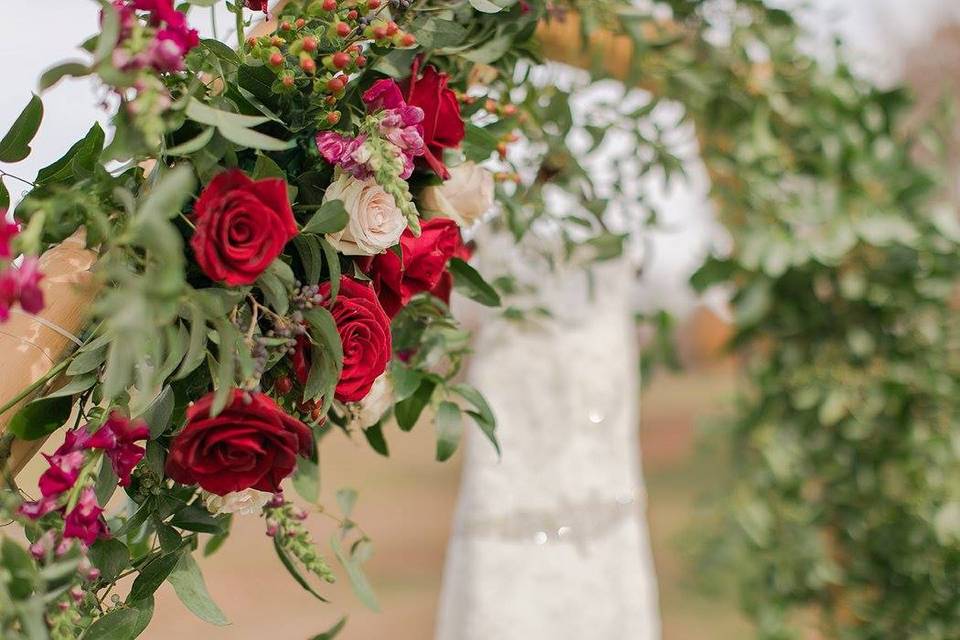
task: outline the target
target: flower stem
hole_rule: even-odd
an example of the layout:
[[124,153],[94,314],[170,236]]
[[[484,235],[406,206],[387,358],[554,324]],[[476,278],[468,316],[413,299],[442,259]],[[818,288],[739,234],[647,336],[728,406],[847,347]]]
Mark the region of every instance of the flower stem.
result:
[[245,28],[243,14],[243,0],[235,0],[234,5],[235,13],[236,35],[238,46],[237,50],[242,56],[243,52],[245,35]]

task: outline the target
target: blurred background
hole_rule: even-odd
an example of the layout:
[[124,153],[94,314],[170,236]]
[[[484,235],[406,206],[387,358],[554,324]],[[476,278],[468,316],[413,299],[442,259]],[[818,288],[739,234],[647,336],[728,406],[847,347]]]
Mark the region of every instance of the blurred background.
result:
[[[334,493],[342,486],[354,486],[360,494],[354,517],[376,542],[376,554],[366,567],[383,609],[379,614],[364,609],[344,583],[330,589],[332,605],[320,605],[290,580],[271,551],[259,517],[238,517],[232,538],[203,567],[209,590],[233,624],[224,628],[209,627],[183,608],[168,585],[161,586],[155,620],[145,639],[296,638],[323,631],[345,614],[351,619],[342,637],[349,640],[387,636],[395,640],[422,640],[432,637],[444,557],[459,480],[459,458],[443,465],[433,461],[433,432],[421,428],[409,434],[391,433],[392,458],[382,459],[366,445],[335,433],[324,442],[321,459],[324,502],[334,504]],[[658,237],[656,272],[670,285],[646,292],[662,306],[687,307],[677,335],[683,373],[658,372],[642,390],[640,434],[649,505],[649,520],[659,584],[664,639],[740,639],[751,635],[732,585],[695,574],[693,558],[698,554],[697,523],[711,516],[706,506],[712,492],[727,476],[730,457],[718,448],[725,439],[710,437],[731,410],[738,381],[738,362],[721,352],[730,330],[714,310],[690,303],[690,293],[682,287],[693,269],[687,247],[706,237],[701,215],[681,210],[671,212],[671,232]],[[918,118],[939,101],[943,78],[960,78],[960,3],[938,0],[821,0],[801,9],[813,49],[840,34],[846,39],[859,71],[881,83],[905,79],[919,92]],[[27,99],[27,89],[50,63],[70,56],[74,45],[97,28],[93,4],[71,0],[6,0],[0,27],[1,86],[17,88],[0,93],[0,122],[11,122]],[[27,175],[59,156],[71,141],[70,136],[104,114],[96,107],[103,97],[83,81],[65,81],[46,98],[47,114],[30,159],[17,169]],[[317,539],[327,539],[336,527],[319,513],[308,520]],[[22,485],[32,486],[40,470],[39,463],[25,472]],[[37,41],[35,25],[43,24],[47,37]],[[960,203],[960,180],[956,180],[951,195]],[[665,291],[673,291],[677,301],[661,299]]]

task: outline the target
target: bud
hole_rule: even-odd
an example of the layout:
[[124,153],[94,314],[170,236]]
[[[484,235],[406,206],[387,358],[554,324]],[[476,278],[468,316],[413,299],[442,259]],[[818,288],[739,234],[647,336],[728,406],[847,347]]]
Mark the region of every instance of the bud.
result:
[[338,22],[336,26],[336,31],[338,36],[342,37],[346,37],[350,34],[351,30],[350,26],[344,22]]
[[345,83],[343,76],[337,76],[330,79],[327,83],[327,89],[331,92],[336,93],[343,90]]
[[513,104],[508,104],[503,107],[503,111],[504,115],[508,116],[512,116],[516,114],[518,110],[517,106]]
[[282,75],[281,81],[284,87],[288,88],[292,88],[295,84],[295,80],[294,76],[289,74]]
[[337,9],[337,0],[324,0],[323,5],[322,4],[324,11],[332,12]]
[[372,29],[372,35],[375,40],[383,40],[386,36],[386,27],[382,26],[377,26]]
[[273,36],[270,42],[271,46],[277,47],[281,47],[285,44],[285,40],[279,36]]
[[401,39],[401,44],[405,47],[409,47],[415,45],[417,41],[414,35],[410,33],[404,33]]
[[357,20],[359,16],[359,14],[355,9],[354,11],[353,9],[348,12],[347,17],[350,20]]
[[391,37],[399,31],[399,26],[392,20],[388,22],[386,29],[386,34]]
[[497,111],[497,105],[495,101],[489,98],[485,103],[484,107],[486,111],[491,112],[491,113]]
[[355,62],[358,67],[365,67],[367,62],[367,58],[365,56],[361,55],[356,58]]
[[270,66],[278,67],[282,65],[284,61],[283,55],[279,52],[275,52],[270,55],[269,62]]
[[304,51],[311,52],[311,53],[317,50],[317,42],[315,38],[311,36],[306,36],[303,40],[302,46]]
[[369,10],[373,10],[378,9],[381,5],[381,4],[380,0],[367,0],[367,5]]
[[350,62],[350,57],[347,53],[341,52],[335,52],[332,57],[332,63],[334,67],[338,69],[342,69],[346,67]]
[[332,111],[327,114],[326,119],[327,124],[331,125],[335,125],[341,120],[341,115],[339,111]]
[[304,18],[298,18],[295,22],[295,27],[296,25],[297,29],[301,29],[305,26],[306,22]]
[[286,21],[285,21],[280,24],[280,29],[284,31],[288,31],[292,30],[292,26],[290,22]]
[[293,384],[291,378],[285,375],[280,377],[275,381],[274,388],[276,392],[282,395],[286,395],[292,390]]

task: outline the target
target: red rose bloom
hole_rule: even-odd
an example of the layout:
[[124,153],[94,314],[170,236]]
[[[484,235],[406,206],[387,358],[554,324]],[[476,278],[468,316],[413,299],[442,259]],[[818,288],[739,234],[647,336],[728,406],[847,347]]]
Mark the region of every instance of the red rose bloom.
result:
[[375,256],[369,261],[365,270],[372,280],[384,309],[391,318],[397,314],[416,293],[429,292],[448,304],[452,285],[452,278],[446,268],[451,257],[465,257],[466,250],[462,243],[459,226],[450,218],[435,218],[423,222],[421,237],[415,237],[409,229],[405,230],[400,241],[402,259],[391,251]]
[[250,488],[270,492],[279,492],[281,481],[292,473],[296,465],[297,454],[306,455],[312,448],[312,433],[306,425],[282,411],[269,396],[258,393],[247,394],[235,388],[226,408],[215,417],[209,416],[214,394],[207,394],[188,409],[186,426],[172,441],[166,467],[167,475],[179,483],[188,485],[197,484],[206,491],[219,495]]
[[422,124],[422,135],[426,150],[424,158],[431,169],[444,180],[449,179],[449,172],[443,162],[443,149],[458,147],[465,136],[465,126],[461,116],[460,105],[453,91],[448,88],[449,75],[439,72],[434,66],[427,66],[422,76],[419,75],[420,58],[414,60],[410,79],[406,83],[406,105],[419,107],[424,113]]
[[[335,391],[335,397],[342,402],[354,402],[362,400],[369,392],[374,382],[385,370],[392,353],[392,340],[390,330],[390,322],[372,288],[349,277],[342,275],[339,293],[330,311],[336,323],[343,347],[344,357],[343,370]],[[309,368],[309,343],[305,340],[298,340],[292,360],[294,370],[301,384],[305,382]],[[326,297],[330,295],[331,285],[327,282],[320,285],[320,294]]]
[[252,284],[282,251],[287,242],[297,235],[298,230],[288,198],[285,180],[279,179],[253,180],[235,168],[219,174],[204,189],[194,206],[194,220],[197,228],[191,241],[198,262],[204,273],[212,279],[233,286]]

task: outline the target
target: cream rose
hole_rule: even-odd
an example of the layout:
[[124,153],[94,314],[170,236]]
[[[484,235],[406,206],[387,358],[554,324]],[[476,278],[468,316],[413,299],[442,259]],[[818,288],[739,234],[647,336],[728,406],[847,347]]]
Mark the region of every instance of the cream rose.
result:
[[272,493],[251,489],[229,493],[223,496],[205,492],[205,505],[212,514],[236,513],[243,515],[258,515],[272,497]]
[[441,185],[428,187],[423,190],[420,197],[421,210],[427,215],[449,217],[462,226],[470,226],[493,206],[495,193],[494,177],[492,173],[473,162],[466,162],[450,169],[450,178]]
[[407,224],[404,215],[396,205],[394,198],[389,194],[372,178],[361,180],[347,174],[342,174],[327,189],[324,196],[324,202],[337,199],[343,202],[349,217],[348,225],[340,232],[326,235],[329,241],[339,252],[350,255],[373,255],[378,254],[397,244]]
[[377,423],[383,415],[393,405],[393,389],[387,373],[382,373],[374,382],[369,393],[359,402],[353,405],[353,424],[360,428],[367,428]]

